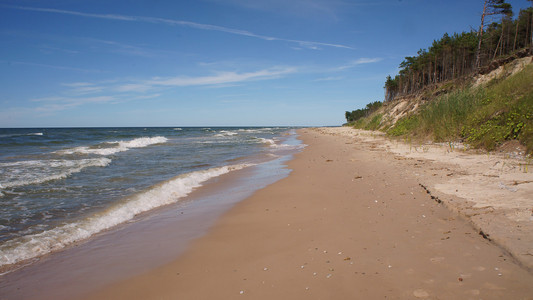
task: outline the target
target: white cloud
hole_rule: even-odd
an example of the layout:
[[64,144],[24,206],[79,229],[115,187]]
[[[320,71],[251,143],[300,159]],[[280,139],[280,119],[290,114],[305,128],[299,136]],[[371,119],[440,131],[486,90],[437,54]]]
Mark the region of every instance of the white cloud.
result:
[[158,94],[143,95],[134,97],[134,99],[140,100],[156,98],[161,96],[161,94],[156,93]]
[[74,82],[72,83],[63,83],[62,85],[70,87],[83,87],[92,86],[93,84],[94,83],[86,82]]
[[70,54],[77,54],[80,52],[78,51],[55,47],[50,46],[46,45],[41,45],[37,47],[44,53],[49,53],[58,52]]
[[73,103],[63,103],[59,104],[49,104],[34,108],[36,112],[42,112],[49,113],[66,110],[80,105],[81,104]]
[[336,81],[344,79],[344,77],[340,77],[341,76],[337,77],[330,77],[320,78],[313,80],[314,82],[327,81]]
[[116,100],[116,98],[112,96],[94,96],[96,97],[77,98],[73,100],[72,99],[72,103],[79,103],[81,106],[81,104],[92,103],[113,102],[112,101]]
[[143,83],[127,83],[125,84],[121,84],[115,87],[114,89],[119,92],[145,92],[153,88],[151,85]]
[[44,102],[43,105],[35,108],[35,111],[40,112],[53,112],[60,111],[91,103],[109,103],[118,99],[114,96],[105,96],[83,97],[71,97],[59,96],[57,97],[49,97],[34,99],[31,101],[38,102]]
[[277,14],[282,14],[300,17],[318,19],[316,18],[331,20],[337,20],[336,14],[342,7],[342,1],[332,0],[267,0],[269,1],[261,0],[207,0],[225,5],[229,4],[235,6],[253,10],[264,11]]
[[72,89],[68,90],[68,94],[73,95],[79,95],[92,94],[100,92],[101,92],[106,88],[103,86],[98,86],[92,83],[86,82],[76,82],[72,83],[64,83],[61,85],[66,86],[71,88]]
[[[218,72],[213,75],[192,77],[193,76],[180,76],[163,78],[158,76],[151,79],[134,81],[127,79],[99,82],[94,83],[88,82],[74,82],[61,84],[67,88],[57,96],[30,99],[34,102],[41,102],[40,106],[35,108],[35,112],[46,113],[50,113],[65,110],[92,103],[113,103],[113,104],[135,100],[141,100],[157,98],[162,95],[158,91],[166,88],[195,86],[218,87],[225,87],[245,82],[259,80],[268,80],[278,78],[297,71],[296,67],[274,67],[250,72]],[[147,94],[148,91],[154,91],[150,94]]]
[[231,83],[235,83],[253,80],[262,80],[278,78],[282,75],[296,72],[296,68],[288,67],[286,68],[282,68],[268,69],[245,73],[227,72],[220,72],[212,76],[190,77],[173,77],[164,79],[162,78],[155,78],[145,83],[154,86],[177,86],[181,87],[185,86],[208,85],[214,85]]
[[363,64],[374,63],[378,62],[382,60],[382,58],[361,58],[357,60],[352,62],[355,65]]
[[83,40],[93,44],[99,44],[97,48],[109,48],[108,51],[130,55],[136,56],[149,57],[154,57],[153,50],[152,50],[139,47],[114,41],[90,38],[84,38]]
[[118,20],[125,21],[134,21],[136,17],[122,16],[124,15],[102,14],[95,14],[87,13],[72,11],[56,9],[44,8],[31,7],[17,6],[12,6],[6,5],[5,7],[16,9],[34,11],[54,13],[73,15],[95,18],[108,19]]
[[103,89],[103,87],[93,86],[89,86],[87,87],[81,87],[74,89],[73,89],[69,92],[76,94],[87,94],[101,92]]
[[382,60],[382,58],[360,58],[356,60],[354,60],[345,65],[337,67],[332,70],[336,71],[339,71],[352,68],[362,64],[365,64],[376,63]]
[[4,6],[14,9],[53,13],[79,16],[83,17],[105,19],[122,21],[137,22],[155,23],[188,27],[202,30],[217,31],[237,35],[251,37],[268,41],[282,41],[299,44],[301,46],[312,49],[318,49],[318,46],[332,47],[336,48],[355,49],[347,45],[330,43],[282,38],[256,34],[249,31],[208,24],[197,23],[188,21],[176,20],[160,18],[137,16],[131,16],[111,14],[96,14],[65,10],[45,8],[18,6]]
[[53,96],[51,97],[47,97],[37,98],[31,99],[31,101],[36,102],[56,102],[63,101],[67,98],[59,96]]
[[103,71],[96,70],[86,69],[71,67],[62,66],[45,64],[29,62],[19,61],[10,61],[0,60],[0,63],[4,63],[6,64],[32,66],[37,67],[50,68],[62,70],[66,70],[83,72],[90,73],[96,72],[99,73]]

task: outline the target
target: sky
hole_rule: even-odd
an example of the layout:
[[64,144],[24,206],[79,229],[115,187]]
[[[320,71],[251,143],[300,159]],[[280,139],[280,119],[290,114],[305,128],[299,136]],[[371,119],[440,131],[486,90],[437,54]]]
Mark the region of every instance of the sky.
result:
[[[445,34],[479,29],[483,0],[167,0],[0,0],[0,127],[96,127],[163,126],[333,126],[345,123],[344,112],[364,107],[368,102],[383,101],[385,77],[397,74],[399,65],[406,56],[414,56],[419,49],[428,47]],[[515,13],[531,4],[526,0],[509,1]]]

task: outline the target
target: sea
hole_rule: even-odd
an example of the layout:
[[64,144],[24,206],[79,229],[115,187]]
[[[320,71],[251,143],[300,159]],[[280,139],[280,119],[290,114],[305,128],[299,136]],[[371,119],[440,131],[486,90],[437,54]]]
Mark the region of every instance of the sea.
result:
[[84,128],[0,129],[0,268],[34,260],[86,240],[102,232],[132,221],[139,215],[182,201],[192,192],[221,175],[266,164],[274,160],[294,154],[305,146],[296,137],[295,129],[287,127],[212,127],[176,127],[148,128]]

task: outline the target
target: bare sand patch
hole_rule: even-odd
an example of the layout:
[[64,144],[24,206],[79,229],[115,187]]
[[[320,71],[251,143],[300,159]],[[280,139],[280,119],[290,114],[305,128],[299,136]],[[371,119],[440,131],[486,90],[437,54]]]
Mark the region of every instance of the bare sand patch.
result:
[[489,238],[503,247],[528,268],[533,269],[533,160],[525,157],[519,153],[478,153],[466,150],[463,144],[420,144],[396,141],[386,138],[382,133],[355,129],[347,127],[320,128],[319,131],[324,133],[349,137],[356,143],[383,150],[396,156],[397,163],[404,164],[422,185],[449,208],[469,218],[473,224]]

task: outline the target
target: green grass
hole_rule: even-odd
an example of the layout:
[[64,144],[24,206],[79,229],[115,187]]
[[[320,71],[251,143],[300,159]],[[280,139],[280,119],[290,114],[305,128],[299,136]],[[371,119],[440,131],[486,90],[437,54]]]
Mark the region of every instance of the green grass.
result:
[[379,113],[374,113],[366,117],[360,118],[354,122],[347,125],[357,128],[368,130],[378,130],[380,126],[383,114]]
[[461,136],[471,145],[478,148],[484,148],[488,150],[492,150],[505,141],[515,139],[520,141],[527,148],[527,152],[531,154],[533,151],[533,66],[531,64],[521,72],[504,80],[491,84],[486,88],[484,97],[480,99],[479,104],[474,112],[468,116],[462,129]]
[[383,115],[378,113],[376,114],[372,115],[368,123],[365,124],[364,129],[369,130],[375,130],[379,129],[379,128],[381,121]]
[[416,133],[416,129],[419,127],[420,119],[417,115],[413,115],[411,116],[405,117],[397,121],[394,127],[390,128],[387,132],[389,135],[394,136],[400,136],[409,135],[407,134],[413,135]]
[[[430,138],[438,142],[448,142],[458,140],[463,140],[474,147],[492,150],[506,141],[516,139],[526,146],[529,154],[533,154],[533,65],[529,65],[522,71],[506,79],[491,82],[484,88],[457,90],[431,100],[416,113],[407,116],[397,121],[395,125],[386,130],[389,135],[399,137]],[[354,125],[359,128],[376,129],[380,127],[382,114],[374,114],[360,120]]]
[[469,115],[473,113],[478,105],[478,100],[483,92],[479,91],[474,92],[466,90],[459,90],[442,96],[435,101],[431,102],[423,108],[419,116],[420,120],[420,124],[419,128],[414,130],[419,131],[421,135],[428,136],[432,136],[435,141],[439,142],[443,142],[455,139],[459,136],[462,130],[464,121]]

